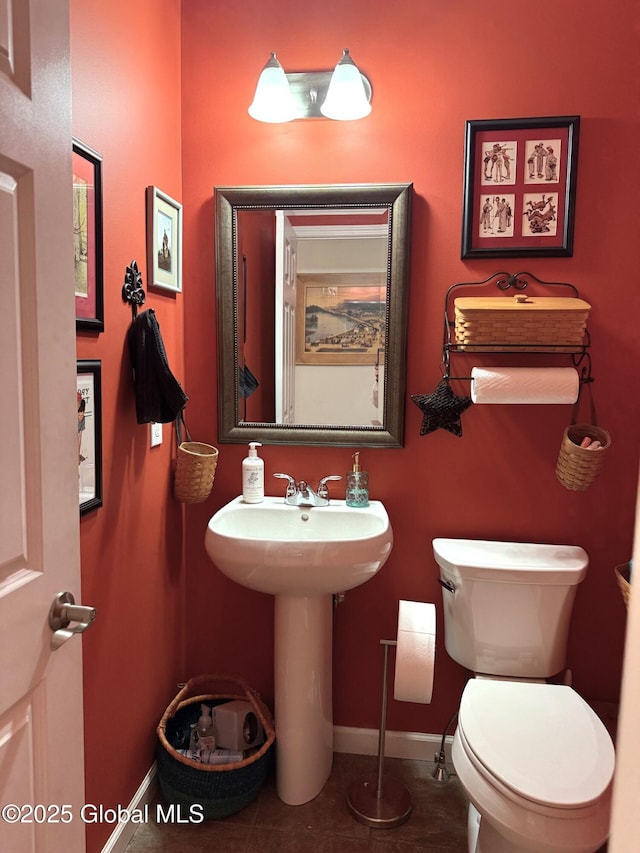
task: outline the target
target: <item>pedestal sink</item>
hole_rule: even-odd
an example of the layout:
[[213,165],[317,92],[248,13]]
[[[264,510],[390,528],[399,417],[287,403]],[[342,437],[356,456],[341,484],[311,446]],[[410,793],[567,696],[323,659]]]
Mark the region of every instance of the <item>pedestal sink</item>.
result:
[[385,507],[380,501],[371,501],[368,507],[351,508],[338,499],[323,507],[298,507],[285,504],[284,498],[266,497],[261,504],[246,504],[238,497],[223,507],[210,519],[205,536],[205,548],[214,565],[224,574],[244,587],[275,595],[274,626],[276,765],[278,794],[286,804],[299,805],[313,799],[322,789],[331,771],[333,750],[332,677],[332,595],[359,586],[372,578],[386,562],[393,544],[393,533]]

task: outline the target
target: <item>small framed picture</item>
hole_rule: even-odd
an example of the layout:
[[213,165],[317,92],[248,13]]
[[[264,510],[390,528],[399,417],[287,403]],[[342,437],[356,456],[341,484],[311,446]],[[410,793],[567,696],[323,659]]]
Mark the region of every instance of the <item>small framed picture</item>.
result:
[[146,188],[147,222],[147,281],[148,285],[178,293],[182,291],[182,205],[153,185]]
[[102,210],[102,155],[75,138],[72,143],[73,209],[74,249],[74,272],[76,329],[100,332],[104,331],[103,298],[103,233]]
[[462,258],[488,257],[572,256],[579,128],[579,115],[520,119],[470,121],[466,122]]
[[379,360],[379,352],[385,348],[387,305],[387,292],[386,277],[384,273],[344,273],[297,274],[297,305],[296,364],[344,365],[353,364],[376,364]]
[[102,505],[102,429],[101,406],[101,362],[97,360],[79,360],[77,364],[77,440],[78,462],[79,508],[81,515]]

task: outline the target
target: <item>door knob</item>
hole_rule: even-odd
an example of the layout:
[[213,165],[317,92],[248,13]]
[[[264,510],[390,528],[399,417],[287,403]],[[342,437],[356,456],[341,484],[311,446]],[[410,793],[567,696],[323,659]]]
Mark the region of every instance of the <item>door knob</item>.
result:
[[[49,612],[49,625],[53,633],[51,640],[51,647],[54,651],[73,636],[83,632],[88,629],[96,618],[96,608],[75,604],[74,596],[69,592],[61,592],[54,599]],[[70,628],[71,622],[75,623]]]

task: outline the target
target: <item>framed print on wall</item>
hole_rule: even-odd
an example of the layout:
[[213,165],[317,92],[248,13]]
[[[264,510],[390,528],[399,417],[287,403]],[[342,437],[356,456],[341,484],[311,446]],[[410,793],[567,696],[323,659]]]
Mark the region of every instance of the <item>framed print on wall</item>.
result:
[[149,285],[178,293],[182,291],[182,205],[153,185],[146,188],[147,218],[147,281]]
[[102,429],[101,406],[101,362],[97,360],[79,360],[77,364],[77,439],[78,461],[79,507],[81,515],[102,505]]
[[332,365],[375,364],[379,361],[379,352],[385,348],[387,287],[385,273],[346,273],[297,274],[296,313],[297,320],[296,345],[296,363]]
[[72,143],[74,259],[74,273],[76,330],[104,331],[103,298],[103,233],[102,210],[102,155],[75,138]]
[[579,128],[579,115],[516,119],[466,121],[463,213],[462,258],[495,257],[568,256],[573,255],[573,240]]

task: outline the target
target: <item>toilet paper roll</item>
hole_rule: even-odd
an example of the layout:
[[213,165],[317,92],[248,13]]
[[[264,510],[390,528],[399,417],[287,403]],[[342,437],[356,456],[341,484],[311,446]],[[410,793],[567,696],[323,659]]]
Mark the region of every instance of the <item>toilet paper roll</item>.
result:
[[484,368],[474,367],[471,372],[471,398],[474,403],[487,404],[566,404],[577,402],[579,389],[579,376],[576,368]]
[[435,651],[436,611],[433,603],[399,600],[399,607],[394,689],[395,700],[422,703],[431,703],[433,687]]

